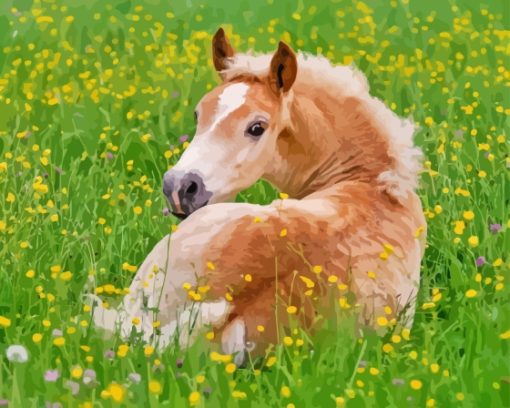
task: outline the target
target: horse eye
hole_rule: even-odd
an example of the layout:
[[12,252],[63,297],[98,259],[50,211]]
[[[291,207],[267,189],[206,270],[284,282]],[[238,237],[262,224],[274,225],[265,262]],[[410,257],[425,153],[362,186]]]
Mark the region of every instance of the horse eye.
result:
[[251,136],[258,137],[259,137],[265,132],[266,128],[265,129],[265,124],[261,122],[256,122],[252,124],[247,128],[246,133]]

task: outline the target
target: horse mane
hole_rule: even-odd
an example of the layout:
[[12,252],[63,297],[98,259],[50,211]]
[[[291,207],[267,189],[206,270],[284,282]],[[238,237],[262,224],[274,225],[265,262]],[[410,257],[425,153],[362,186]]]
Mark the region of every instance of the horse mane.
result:
[[[325,57],[298,52],[297,56],[298,64],[298,72],[294,87],[302,85],[311,88],[319,89],[339,100],[352,96],[362,103],[365,111],[386,141],[388,155],[393,161],[392,167],[380,173],[378,177],[379,188],[390,194],[403,203],[407,198],[409,193],[415,190],[418,185],[418,174],[421,169],[422,151],[413,144],[413,137],[416,130],[414,122],[410,119],[400,118],[380,100],[370,95],[369,90],[369,84],[366,76],[353,65],[347,66],[334,65]],[[254,77],[262,81],[268,74],[272,54],[257,54],[251,52],[244,54],[237,54],[232,58],[228,59],[225,70],[221,72],[225,81],[230,81],[240,77]]]

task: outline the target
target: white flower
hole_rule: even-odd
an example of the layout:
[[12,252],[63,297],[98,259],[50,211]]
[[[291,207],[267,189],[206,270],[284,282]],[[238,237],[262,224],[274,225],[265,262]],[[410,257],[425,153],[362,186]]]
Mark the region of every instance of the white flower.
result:
[[24,363],[28,361],[28,352],[27,350],[24,346],[20,345],[12,345],[7,348],[6,353],[7,359],[11,362]]

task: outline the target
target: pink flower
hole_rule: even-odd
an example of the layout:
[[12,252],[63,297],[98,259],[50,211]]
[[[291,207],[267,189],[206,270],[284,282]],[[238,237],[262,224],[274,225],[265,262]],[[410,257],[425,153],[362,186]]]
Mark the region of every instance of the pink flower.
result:
[[56,382],[60,376],[59,371],[57,370],[47,370],[44,374],[44,380],[47,382]]

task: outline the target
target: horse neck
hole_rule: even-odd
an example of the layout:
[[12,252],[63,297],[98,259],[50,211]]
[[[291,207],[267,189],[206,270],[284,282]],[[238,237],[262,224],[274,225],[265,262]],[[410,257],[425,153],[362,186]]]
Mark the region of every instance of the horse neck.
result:
[[339,99],[323,93],[315,95],[296,93],[291,110],[292,127],[281,134],[278,143],[279,160],[275,160],[275,171],[272,177],[266,177],[282,190],[297,198],[301,198],[340,183],[355,181],[376,184],[376,179],[381,172],[389,169],[392,163],[388,153],[387,142],[363,108],[362,101],[351,97]]

